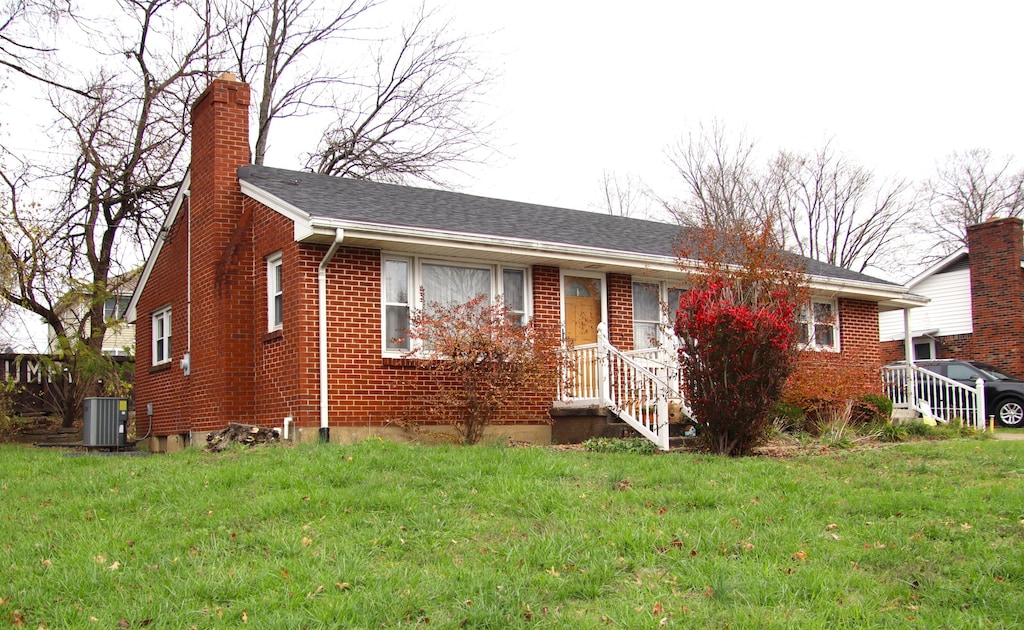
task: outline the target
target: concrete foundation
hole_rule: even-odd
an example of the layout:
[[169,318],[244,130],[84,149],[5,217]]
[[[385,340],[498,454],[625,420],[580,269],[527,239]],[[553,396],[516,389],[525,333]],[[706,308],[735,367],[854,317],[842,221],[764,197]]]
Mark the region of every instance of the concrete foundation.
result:
[[[450,443],[457,434],[452,427],[426,425],[415,431],[394,426],[378,427],[333,426],[330,430],[330,442],[334,444],[352,444],[370,438],[379,438],[401,443],[409,442],[428,443]],[[504,443],[512,441],[541,445],[552,444],[552,427],[548,425],[495,425],[485,428],[483,443]],[[148,441],[149,451],[157,453],[176,453],[192,445],[204,447],[208,436],[213,431],[197,431],[187,435],[153,436]],[[319,440],[319,427],[292,427],[292,434],[289,443],[312,443]]]

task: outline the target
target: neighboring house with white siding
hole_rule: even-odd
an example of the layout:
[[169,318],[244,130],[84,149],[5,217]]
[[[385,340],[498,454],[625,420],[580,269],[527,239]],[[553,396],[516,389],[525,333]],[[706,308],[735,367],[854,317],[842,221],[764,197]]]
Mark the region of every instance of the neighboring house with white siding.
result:
[[[940,358],[940,350],[948,350],[951,342],[973,332],[971,289],[971,274],[967,248],[961,248],[921,273],[906,285],[909,292],[928,297],[930,301],[927,306],[917,308],[912,311],[912,330],[915,359]],[[901,359],[905,336],[903,311],[892,311],[879,313],[880,342],[898,342]]]
[[[1002,218],[971,226],[967,228],[968,245],[944,258],[908,283],[907,291],[931,299],[927,306],[916,308],[909,312],[915,359],[952,358],[990,363],[1011,374],[1024,375],[1024,240],[1021,218]],[[903,312],[879,313],[880,342],[883,360],[888,362],[905,359],[906,355]]]

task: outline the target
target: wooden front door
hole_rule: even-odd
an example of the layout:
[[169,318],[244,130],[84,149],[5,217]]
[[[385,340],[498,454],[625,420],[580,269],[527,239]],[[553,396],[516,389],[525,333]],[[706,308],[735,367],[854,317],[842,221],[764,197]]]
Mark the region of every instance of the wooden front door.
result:
[[563,287],[566,337],[569,342],[577,346],[586,344],[597,343],[597,326],[602,320],[602,289],[601,280],[596,278],[565,276]]

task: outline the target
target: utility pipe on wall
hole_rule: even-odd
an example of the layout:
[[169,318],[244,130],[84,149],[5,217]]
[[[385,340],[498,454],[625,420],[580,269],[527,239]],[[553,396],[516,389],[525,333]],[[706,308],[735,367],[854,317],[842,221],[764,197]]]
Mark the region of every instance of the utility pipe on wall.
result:
[[326,278],[327,267],[344,239],[344,232],[343,228],[336,228],[335,238],[318,268],[319,351],[320,417],[319,440],[326,443],[330,441],[328,394],[328,370],[327,315],[327,287]]

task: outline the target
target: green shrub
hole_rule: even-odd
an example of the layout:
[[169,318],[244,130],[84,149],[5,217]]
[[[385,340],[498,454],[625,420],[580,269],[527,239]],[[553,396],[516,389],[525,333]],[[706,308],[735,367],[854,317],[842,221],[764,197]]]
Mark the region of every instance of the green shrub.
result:
[[591,438],[582,443],[583,447],[589,451],[603,453],[628,453],[645,455],[652,454],[656,451],[656,446],[648,440],[641,438]]
[[887,397],[875,394],[869,393],[858,397],[854,403],[852,411],[852,422],[857,425],[870,424],[877,422],[887,421],[891,418],[893,406],[892,401]]

